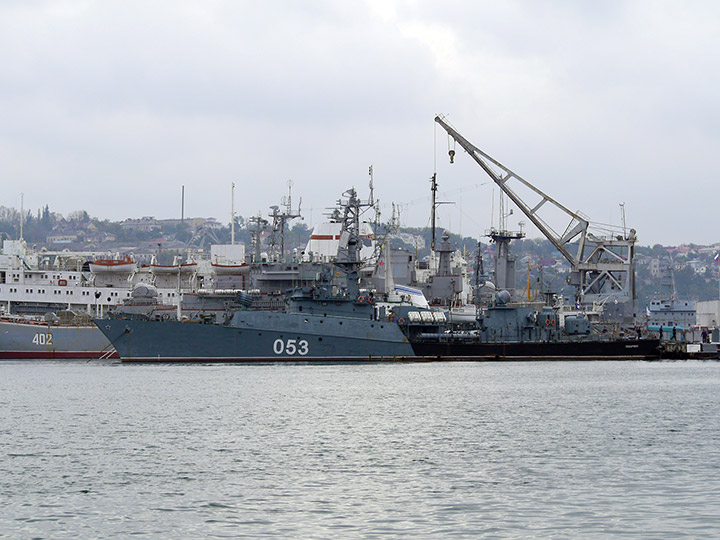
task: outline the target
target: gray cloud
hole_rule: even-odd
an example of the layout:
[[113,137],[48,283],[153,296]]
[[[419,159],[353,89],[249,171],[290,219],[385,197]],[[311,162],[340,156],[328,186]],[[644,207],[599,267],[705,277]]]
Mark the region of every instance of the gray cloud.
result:
[[446,164],[447,141],[431,122],[435,113],[444,112],[469,139],[573,209],[579,209],[598,221],[619,223],[619,202],[625,202],[629,221],[639,231],[641,243],[714,242],[717,222],[713,196],[718,169],[718,7],[711,3],[637,2],[473,2],[458,0],[450,2],[193,2],[11,2],[0,5],[0,46],[6,53],[0,61],[0,155],[4,164],[2,205],[14,205],[23,190],[28,207],[47,205],[63,214],[82,207],[93,215],[115,219],[143,215],[166,217],[179,214],[181,184],[186,186],[187,214],[228,216],[230,181],[238,182],[236,210],[244,215],[265,212],[285,194],[287,178],[295,180],[295,197],[303,197],[307,221],[314,220],[351,184],[365,190],[368,164],[374,163],[377,193],[385,203],[401,203],[406,225],[426,225],[428,182],[437,158],[441,186],[459,204],[442,209],[443,224],[477,236],[490,224],[491,190],[478,167],[460,155],[452,168]]

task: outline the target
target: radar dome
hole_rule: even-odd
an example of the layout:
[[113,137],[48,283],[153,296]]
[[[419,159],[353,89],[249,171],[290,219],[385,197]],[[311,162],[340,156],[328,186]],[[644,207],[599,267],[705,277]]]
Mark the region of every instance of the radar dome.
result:
[[158,295],[157,289],[153,285],[145,283],[139,283],[134,286],[132,293],[131,293],[133,298],[156,298]]

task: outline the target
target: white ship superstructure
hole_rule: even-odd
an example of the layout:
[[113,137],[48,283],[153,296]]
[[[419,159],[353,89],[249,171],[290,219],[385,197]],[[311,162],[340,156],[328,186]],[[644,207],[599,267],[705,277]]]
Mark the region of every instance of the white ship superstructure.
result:
[[[342,238],[342,225],[340,222],[332,221],[318,224],[314,227],[305,250],[306,258],[315,262],[329,262],[337,256],[338,249],[343,239],[346,244],[348,240]],[[375,236],[369,223],[363,221],[360,225],[360,240],[362,243],[360,250],[360,258],[365,261],[371,259],[375,254]]]
[[102,316],[110,308],[120,304],[131,296],[132,288],[139,284],[150,284],[157,288],[159,302],[171,306],[176,305],[178,296],[187,291],[212,287],[216,278],[210,261],[183,263],[176,261],[168,266],[153,265],[141,266],[129,257],[121,257],[105,252],[36,251],[29,249],[23,240],[5,240],[0,255],[0,311],[26,315],[42,315],[50,311],[67,310],[85,312],[94,316]]
[[646,313],[648,329],[655,331],[676,329],[689,330],[696,325],[697,317],[695,302],[691,300],[677,299],[674,275],[671,265],[667,264],[661,271],[661,287],[668,291],[668,296],[651,299],[646,309]]
[[651,300],[646,310],[648,328],[651,330],[657,330],[661,328],[668,330],[674,328],[685,330],[691,330],[696,324],[697,315],[696,311],[695,302],[691,300],[680,300],[672,298],[670,299],[655,299]]

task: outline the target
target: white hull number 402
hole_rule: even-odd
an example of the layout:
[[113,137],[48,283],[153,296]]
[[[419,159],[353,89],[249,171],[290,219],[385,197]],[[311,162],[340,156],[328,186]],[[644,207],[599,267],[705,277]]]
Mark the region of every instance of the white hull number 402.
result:
[[53,337],[52,333],[36,333],[32,339],[32,343],[36,345],[53,345]]
[[277,355],[285,354],[288,355],[293,355],[298,354],[303,356],[308,354],[309,350],[309,343],[305,340],[289,339],[285,341],[281,339],[276,339],[273,344],[273,352]]

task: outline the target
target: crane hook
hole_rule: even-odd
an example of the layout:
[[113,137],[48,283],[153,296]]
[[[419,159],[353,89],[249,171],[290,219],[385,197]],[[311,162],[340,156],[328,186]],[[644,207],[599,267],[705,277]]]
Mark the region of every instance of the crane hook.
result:
[[454,163],[455,150],[451,150],[453,149],[449,150],[450,163]]

